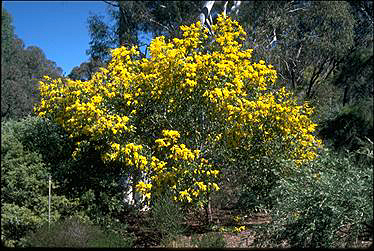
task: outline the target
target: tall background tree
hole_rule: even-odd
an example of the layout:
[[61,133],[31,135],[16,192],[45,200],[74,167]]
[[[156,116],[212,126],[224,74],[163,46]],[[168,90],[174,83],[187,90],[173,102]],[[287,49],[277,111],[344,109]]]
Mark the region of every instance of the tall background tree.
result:
[[[93,15],[88,18],[89,32],[91,37],[89,50],[87,50],[87,54],[92,58],[99,58],[103,61],[108,61],[110,53],[109,49],[116,48],[122,45],[129,46],[135,45],[140,46],[144,45],[139,38],[139,32],[151,32],[153,37],[161,35],[170,36],[174,36],[178,34],[178,26],[191,23],[196,20],[199,12],[204,2],[202,1],[105,1],[108,5],[108,11],[114,22],[112,26],[105,23],[102,16]],[[142,57],[146,56],[144,52]]]
[[[105,23],[103,16],[93,14],[87,19],[90,37],[89,48],[86,52],[90,59],[79,66],[75,67],[69,75],[69,77],[75,80],[80,79],[89,79],[89,76],[103,66],[110,60],[110,49],[118,48],[120,46],[131,46],[136,45],[140,47],[149,45],[140,38],[142,31],[154,37],[162,35],[168,37],[180,37],[179,26],[188,24],[198,21],[203,10],[207,2],[213,2],[209,6],[209,15],[214,18],[226,8],[228,13],[233,10],[231,14],[237,14],[238,8],[233,8],[236,2],[242,1],[104,1],[108,6],[108,11],[113,22],[112,24]],[[147,57],[147,49],[143,52],[142,50],[140,57]]]
[[22,40],[16,36],[12,22],[12,16],[4,9],[2,9],[2,13],[1,56],[1,120],[12,118],[16,119],[21,118],[28,114],[32,113],[33,104],[38,101],[38,95],[37,82],[45,75],[49,75],[54,77],[58,77],[62,75],[62,69],[58,67],[55,62],[47,59],[43,51],[39,48],[35,46],[30,46],[26,48]]
[[[326,103],[324,99],[342,99],[344,92],[348,92],[349,87],[339,88],[343,86],[333,84],[334,80],[341,70],[350,61],[350,56],[358,52],[364,43],[370,54],[370,41],[372,33],[372,4],[367,1],[345,2],[267,1],[253,1],[249,2],[233,1],[129,1],[125,2],[117,1],[105,1],[108,5],[114,23],[111,27],[103,21],[103,17],[93,15],[88,20],[91,39],[90,48],[86,53],[92,57],[106,62],[109,58],[109,49],[124,45],[128,46],[135,45],[141,46],[138,31],[151,32],[153,36],[163,35],[168,36],[178,36],[177,31],[178,26],[200,20],[207,20],[206,25],[213,21],[215,16],[225,10],[232,16],[240,21],[249,35],[247,45],[255,49],[254,54],[255,58],[264,58],[277,67],[281,81],[302,98],[311,99],[320,98],[322,103]],[[364,65],[370,64],[370,55],[363,60]],[[327,97],[326,90],[335,97]]]

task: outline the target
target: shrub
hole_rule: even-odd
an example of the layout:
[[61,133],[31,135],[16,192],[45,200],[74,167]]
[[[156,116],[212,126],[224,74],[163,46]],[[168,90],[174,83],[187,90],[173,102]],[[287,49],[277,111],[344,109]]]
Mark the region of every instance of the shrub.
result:
[[[18,122],[10,120],[1,124],[1,204],[2,208],[1,221],[1,237],[6,246],[22,246],[23,237],[29,232],[34,230],[39,226],[48,220],[48,176],[50,169],[43,161],[41,155],[36,152],[27,150],[19,140],[19,136],[21,132],[17,131],[28,120],[22,120]],[[56,220],[62,215],[66,214],[77,206],[77,202],[57,194],[53,194],[51,202],[51,219]],[[55,188],[56,182],[52,182],[52,187]]]
[[166,195],[161,195],[155,198],[150,212],[151,214],[150,225],[153,229],[161,234],[161,243],[167,243],[174,239],[179,235],[185,233],[186,229],[185,222],[184,213],[180,207],[172,200]]
[[225,240],[222,233],[212,232],[210,232],[203,235],[199,237],[197,235],[193,235],[191,239],[192,244],[194,247],[201,248],[224,248],[226,244]]
[[358,247],[358,236],[364,231],[364,224],[373,221],[373,171],[372,166],[356,166],[350,156],[339,156],[326,149],[321,157],[300,169],[295,169],[294,175],[280,180],[277,187],[272,192],[272,198],[277,201],[272,213],[273,221],[272,225],[265,228],[268,234],[258,240],[258,244],[274,246],[281,246],[284,241],[291,247],[323,247],[327,248],[350,247]]
[[273,158],[264,157],[260,157],[256,159],[243,159],[239,162],[238,169],[236,173],[237,175],[236,179],[237,179],[241,189],[237,192],[238,200],[235,207],[243,211],[259,211],[271,209],[274,205],[274,201],[270,194],[275,187],[280,178],[289,176],[292,172],[290,166],[295,164],[289,160],[285,160],[280,156],[273,156]]
[[[11,132],[12,138],[22,146],[23,152],[30,152],[37,157],[43,166],[39,171],[38,177],[44,175],[42,179],[33,183],[34,188],[30,189],[30,193],[41,184],[45,187],[48,182],[48,174],[52,174],[53,186],[53,203],[56,203],[54,197],[57,195],[63,195],[72,201],[76,200],[75,207],[61,207],[59,212],[65,215],[73,215],[82,210],[91,218],[97,220],[100,225],[105,219],[105,215],[109,215],[114,216],[125,211],[126,208],[123,202],[123,191],[128,189],[120,183],[122,177],[126,174],[120,166],[113,166],[109,169],[105,169],[101,159],[97,151],[91,147],[82,148],[82,155],[76,159],[72,158],[73,147],[72,142],[63,128],[47,119],[29,116],[17,122],[14,121],[4,124],[6,132]],[[33,196],[23,191],[26,197],[30,198]],[[31,155],[26,154],[19,154],[24,158]],[[22,175],[25,176],[27,171],[24,170]],[[17,182],[18,187],[23,185]],[[20,174],[13,171],[16,176]],[[60,211],[65,208],[70,210]],[[48,188],[44,191],[48,193]],[[8,143],[3,146],[7,147]]]
[[25,150],[39,153],[43,159],[43,162],[51,166],[57,166],[61,161],[70,157],[73,149],[72,143],[65,131],[58,125],[46,119],[34,116],[28,116],[14,124],[12,129],[18,133],[14,135],[23,146]]
[[71,217],[54,223],[49,226],[46,224],[33,233],[28,236],[28,245],[32,247],[72,247],[77,248],[98,247],[102,247],[106,248],[111,247],[131,247],[132,243],[132,238],[125,238],[111,231],[103,231],[97,226],[89,222],[82,222],[78,217]]

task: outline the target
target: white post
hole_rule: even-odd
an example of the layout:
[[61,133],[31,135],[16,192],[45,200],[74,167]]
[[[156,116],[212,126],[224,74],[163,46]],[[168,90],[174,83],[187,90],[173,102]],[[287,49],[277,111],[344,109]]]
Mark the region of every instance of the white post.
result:
[[49,189],[48,204],[48,226],[50,230],[50,221],[51,205],[51,174],[49,177]]

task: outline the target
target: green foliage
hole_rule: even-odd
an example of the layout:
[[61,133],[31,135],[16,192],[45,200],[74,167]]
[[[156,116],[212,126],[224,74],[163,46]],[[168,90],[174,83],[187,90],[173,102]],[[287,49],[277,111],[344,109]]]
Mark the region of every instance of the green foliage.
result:
[[12,46],[12,42],[14,37],[14,27],[12,24],[12,18],[10,14],[3,8],[2,11],[1,32],[1,57],[2,63],[3,65],[3,60],[5,61],[7,60],[6,56],[8,56],[8,58],[10,54],[10,50]]
[[360,44],[353,49],[347,54],[338,68],[338,70],[333,79],[333,84],[339,87],[344,90],[341,102],[344,106],[348,104],[357,103],[363,100],[373,97],[373,76],[374,76],[372,67],[373,63],[373,48],[372,44],[365,46]]
[[268,158],[259,158],[253,161],[242,161],[240,167],[243,167],[236,173],[242,177],[237,181],[240,190],[237,195],[239,197],[237,202],[236,207],[245,210],[254,210],[271,207],[272,201],[269,197],[269,193],[273,188],[276,181],[280,178],[274,173],[275,167]]
[[[319,109],[333,109],[338,104],[354,103],[371,96],[373,92],[372,85],[373,71],[372,67],[373,53],[372,41],[373,31],[372,13],[373,6],[371,1],[361,1],[337,2],[317,1],[313,2],[303,1],[250,1],[242,8],[238,18],[249,35],[247,46],[254,49],[254,58],[261,58],[272,63],[276,67],[281,82],[291,89],[300,97],[309,99]],[[277,41],[270,45],[275,33]]]
[[104,231],[99,227],[89,222],[82,222],[78,217],[72,217],[54,223],[49,226],[45,224],[34,233],[30,234],[27,239],[27,245],[33,247],[58,247],[91,248],[107,248],[130,247],[132,246],[132,238],[128,237],[123,237],[111,231]]
[[[273,189],[276,187],[277,183],[281,177],[286,177],[290,175],[292,167],[294,164],[291,160],[287,160],[283,154],[280,139],[276,139],[271,142],[271,147],[275,154],[271,157],[264,154],[262,157],[259,153],[256,157],[251,156],[247,151],[247,155],[243,154],[242,158],[236,159],[231,167],[232,171],[228,178],[230,179],[232,185],[234,185],[237,189],[235,195],[237,196],[238,200],[235,205],[236,208],[243,211],[256,211],[265,209],[271,209],[274,203],[273,199],[269,196]],[[236,150],[244,152],[244,150],[240,148]],[[229,156],[235,156],[235,154],[229,154]]]
[[[22,245],[22,237],[28,232],[34,230],[41,224],[48,220],[48,177],[50,170],[43,160],[40,154],[34,151],[28,150],[19,139],[19,131],[17,130],[23,122],[17,122],[10,120],[7,122],[2,122],[1,131],[1,195],[2,213],[1,217],[2,231],[1,230],[2,239],[7,246],[18,246]],[[52,221],[57,220],[61,215],[65,215],[72,211],[77,204],[75,200],[69,200],[64,196],[53,194],[51,202],[51,217]],[[52,183],[54,189],[57,183]]]
[[[62,129],[46,120],[35,117],[28,117],[18,122],[12,121],[2,123],[2,203],[4,208],[2,220],[5,241],[12,236],[23,236],[27,231],[32,230],[47,220],[48,197],[48,175],[52,174],[54,182],[52,192],[52,221],[56,220],[62,215],[72,215],[82,210],[99,224],[115,228],[115,220],[110,217],[124,211],[125,206],[123,200],[123,192],[127,188],[120,185],[120,175],[117,175],[120,168],[114,168],[113,172],[103,169],[99,172],[93,172],[93,167],[101,168],[94,153],[87,150],[84,158],[73,160],[71,156],[72,148],[66,135]],[[13,218],[21,219],[15,224]],[[82,168],[77,170],[77,166]]]
[[[112,18],[113,23],[110,25],[105,23],[102,16],[94,15],[90,16],[88,20],[90,39],[90,47],[86,52],[92,59],[99,59],[103,62],[108,62],[111,56],[109,50],[124,45],[130,47],[136,45],[140,46],[146,45],[140,41],[139,35],[139,31],[151,33],[154,36],[164,35],[168,37],[173,37],[180,33],[178,30],[180,25],[186,25],[196,21],[196,15],[201,8],[203,3],[202,1],[111,1],[108,11]],[[145,52],[142,57],[146,56]]]
[[18,141],[22,143],[22,144],[26,150],[39,153],[42,157],[44,162],[52,167],[57,165],[62,160],[70,157],[70,152],[72,152],[72,145],[66,134],[62,128],[45,119],[33,116],[26,116],[22,121],[14,123],[12,126],[13,130],[17,132],[14,136],[16,137]]
[[360,147],[360,142],[367,137],[373,141],[373,99],[372,97],[351,105],[347,105],[340,110],[330,115],[330,117],[325,117],[325,121],[321,125],[320,134],[327,142],[333,146],[335,150],[342,151],[346,150],[355,151]]
[[6,247],[20,247],[24,246],[25,236],[28,233],[34,230],[39,226],[44,223],[48,220],[48,216],[46,213],[43,218],[27,207],[16,205],[17,204],[2,203],[1,224],[1,237],[2,241]]
[[262,246],[280,247],[284,243],[291,247],[323,247],[327,248],[354,247],[358,246],[358,237],[364,230],[364,224],[373,221],[373,172],[372,165],[366,166],[355,165],[350,156],[339,156],[327,150],[320,158],[299,169],[294,170],[294,175],[280,180],[277,187],[273,190],[272,197],[277,202],[272,212],[273,222],[264,228],[267,233],[257,240],[257,245]]
[[114,47],[117,44],[112,40],[114,39],[109,26],[103,22],[103,16],[94,15],[89,17],[87,21],[89,30],[90,38],[90,44],[89,42],[90,48],[86,52],[90,57],[94,59],[98,59],[104,62],[108,61],[110,58],[110,53],[109,49]]
[[186,228],[184,224],[184,214],[181,208],[174,202],[170,198],[170,196],[161,194],[153,200],[154,202],[151,208],[151,215],[150,224],[151,228],[160,233],[162,239],[161,241],[166,243],[174,239],[178,236],[186,232]]
[[91,77],[94,73],[98,71],[100,67],[101,67],[105,64],[99,60],[95,60],[91,58],[88,62],[85,62],[81,63],[79,67],[74,67],[68,77],[73,80],[78,80],[85,81],[91,79]]
[[226,244],[225,240],[222,233],[213,232],[209,232],[209,233],[204,234],[200,237],[196,236],[198,235],[193,235],[191,239],[192,244],[194,247],[201,248],[224,248]]
[[[18,122],[12,122],[4,124],[4,130],[10,130],[17,133],[10,134],[16,139],[9,140],[10,143],[19,142],[19,146],[28,151],[38,156],[45,170],[43,181],[43,186],[46,186],[47,178],[48,174],[51,174],[54,180],[60,185],[53,188],[53,195],[63,195],[70,199],[79,201],[79,205],[66,214],[72,215],[82,210],[99,224],[110,225],[106,215],[117,215],[123,213],[127,208],[123,201],[123,193],[128,188],[121,182],[125,174],[120,166],[114,166],[108,169],[104,168],[99,156],[95,150],[89,147],[85,148],[82,157],[75,160],[71,157],[73,147],[70,140],[64,130],[60,127],[45,119],[30,116]],[[15,186],[20,189],[23,185],[19,183]],[[7,147],[8,143],[1,146]],[[31,186],[37,188],[35,184]]]

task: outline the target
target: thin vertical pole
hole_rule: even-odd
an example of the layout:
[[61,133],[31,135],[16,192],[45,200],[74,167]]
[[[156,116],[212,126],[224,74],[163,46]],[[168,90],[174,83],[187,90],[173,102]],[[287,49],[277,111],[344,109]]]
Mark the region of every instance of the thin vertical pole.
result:
[[48,204],[48,226],[50,230],[50,221],[51,205],[51,176],[49,176],[49,189]]

